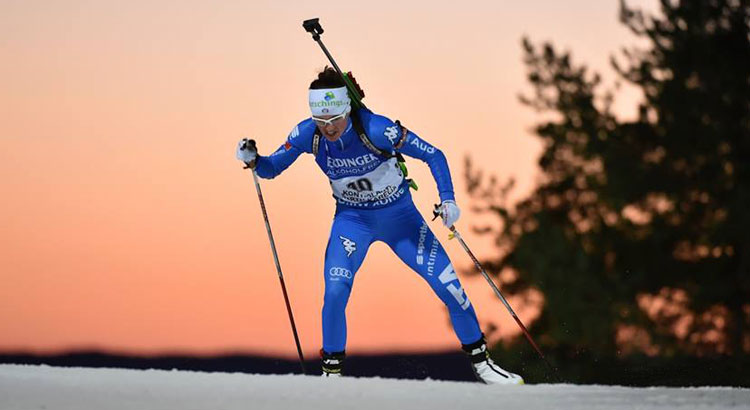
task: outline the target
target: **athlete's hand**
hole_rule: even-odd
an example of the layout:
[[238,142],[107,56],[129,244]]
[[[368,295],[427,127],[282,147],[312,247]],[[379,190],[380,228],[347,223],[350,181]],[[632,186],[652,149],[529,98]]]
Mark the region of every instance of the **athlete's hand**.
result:
[[236,158],[244,163],[249,166],[253,166],[253,163],[257,157],[257,150],[255,141],[251,139],[244,138],[239,141],[236,152]]
[[460,216],[460,210],[456,204],[454,200],[444,200],[441,204],[437,210],[442,218],[444,226],[449,228],[455,224]]

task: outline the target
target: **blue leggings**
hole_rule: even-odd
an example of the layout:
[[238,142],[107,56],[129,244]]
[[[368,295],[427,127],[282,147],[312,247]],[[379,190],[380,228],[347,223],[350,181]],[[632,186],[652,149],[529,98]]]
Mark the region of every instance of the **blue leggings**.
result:
[[404,263],[426,280],[432,289],[448,308],[454,331],[462,344],[470,344],[480,339],[481,333],[475,311],[461,285],[446,253],[414,205],[409,196],[384,208],[369,210],[360,210],[341,206],[337,207],[326,252],[324,273],[325,279],[325,293],[322,313],[323,349],[329,353],[345,351],[347,333],[345,311],[356,273],[363,261],[371,243],[378,240],[386,243]]

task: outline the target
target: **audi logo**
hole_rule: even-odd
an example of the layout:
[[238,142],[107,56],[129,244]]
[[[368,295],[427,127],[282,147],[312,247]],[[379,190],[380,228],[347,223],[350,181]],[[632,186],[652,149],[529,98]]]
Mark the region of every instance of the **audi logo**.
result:
[[348,279],[352,279],[352,274],[350,270],[340,267],[331,267],[329,271],[330,276],[335,277],[343,277]]

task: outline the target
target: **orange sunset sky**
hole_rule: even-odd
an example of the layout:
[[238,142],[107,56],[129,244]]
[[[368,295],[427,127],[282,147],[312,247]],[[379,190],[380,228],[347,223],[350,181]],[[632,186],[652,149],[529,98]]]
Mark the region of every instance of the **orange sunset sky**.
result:
[[[257,138],[260,153],[271,153],[307,113],[307,86],[327,60],[301,26],[302,20],[319,16],[326,31],[322,38],[342,68],[353,71],[366,92],[368,108],[402,122],[445,152],[452,170],[458,204],[465,212],[457,225],[479,256],[494,252],[489,239],[467,233],[481,219],[471,213],[463,179],[463,157],[468,154],[483,168],[503,178],[517,177],[519,195],[533,186],[540,146],[529,130],[542,117],[518,103],[518,94],[528,92],[520,44],[524,33],[535,42],[550,40],[602,74],[608,87],[616,79],[607,62],[611,54],[638,41],[617,20],[617,0],[431,1],[310,2],[306,1],[46,1],[2,0],[0,8],[0,350],[51,352],[85,348],[143,354],[170,352],[209,354],[228,351],[297,356],[252,179],[234,158],[235,141],[244,136]],[[304,351],[311,356],[321,347],[320,314],[323,292],[322,261],[334,208],[329,186],[310,156],[303,156],[281,176],[261,182]],[[356,280],[348,309],[349,353],[454,349],[459,347],[442,306],[426,284],[395,257],[383,243],[374,244]],[[512,320],[481,277],[462,278],[483,325],[497,321],[505,334],[516,332]],[[438,196],[427,166],[412,158],[409,169],[421,186],[414,200],[425,216]],[[455,241],[447,242],[447,231],[438,221],[430,223],[458,268],[471,268],[471,261]],[[639,96],[626,86],[618,92],[618,113],[629,117]],[[534,313],[515,300],[520,318],[529,320]],[[655,0],[629,3],[654,8]]]

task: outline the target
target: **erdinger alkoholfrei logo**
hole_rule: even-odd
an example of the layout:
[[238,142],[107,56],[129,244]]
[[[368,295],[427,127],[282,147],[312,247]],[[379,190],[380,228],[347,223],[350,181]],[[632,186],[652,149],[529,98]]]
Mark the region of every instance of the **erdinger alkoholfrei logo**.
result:
[[335,158],[327,157],[326,165],[330,168],[357,167],[361,167],[375,162],[378,158],[371,154],[372,153],[368,153],[354,158]]
[[331,93],[330,90],[328,93],[327,91],[324,97],[325,101],[329,101],[335,98],[335,96],[332,91]]

